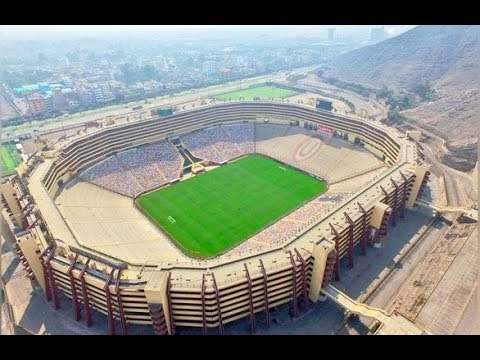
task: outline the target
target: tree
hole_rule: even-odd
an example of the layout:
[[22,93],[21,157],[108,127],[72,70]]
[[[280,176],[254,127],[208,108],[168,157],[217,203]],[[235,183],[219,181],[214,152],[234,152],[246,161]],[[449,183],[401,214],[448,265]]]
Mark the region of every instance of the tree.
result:
[[393,94],[394,93],[385,86],[384,86],[379,90],[378,90],[376,95],[381,98],[388,98],[392,96]]
[[422,83],[417,85],[413,88],[413,92],[420,97],[422,101],[432,101],[434,97],[434,91],[431,87],[429,83]]
[[397,111],[399,110],[390,110],[388,113],[387,117],[386,122],[390,124],[398,124],[403,122],[403,116]]

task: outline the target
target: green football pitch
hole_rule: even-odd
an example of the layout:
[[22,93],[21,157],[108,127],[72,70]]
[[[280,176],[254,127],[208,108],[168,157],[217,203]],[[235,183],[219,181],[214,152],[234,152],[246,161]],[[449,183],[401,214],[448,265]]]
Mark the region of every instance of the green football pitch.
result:
[[214,257],[230,249],[306,202],[325,192],[327,188],[326,183],[298,170],[266,157],[258,155],[250,155],[191,178],[140,196],[136,201],[138,207],[182,248],[188,255],[200,258]]
[[284,98],[296,95],[299,93],[292,90],[277,87],[273,86],[256,86],[251,88],[237,90],[217,95],[215,95],[215,99],[222,101],[230,101],[243,100],[250,101],[257,97],[261,99]]
[[2,144],[0,148],[0,152],[1,160],[0,164],[1,166],[1,172],[2,176],[7,175],[11,175],[14,171],[16,167],[21,161],[20,156],[14,145],[10,144]]

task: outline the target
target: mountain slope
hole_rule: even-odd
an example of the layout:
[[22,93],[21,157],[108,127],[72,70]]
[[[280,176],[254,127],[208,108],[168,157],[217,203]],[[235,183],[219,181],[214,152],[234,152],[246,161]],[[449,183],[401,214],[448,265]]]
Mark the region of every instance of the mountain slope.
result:
[[480,26],[471,26],[419,26],[396,37],[374,45],[358,49],[340,56],[333,61],[327,75],[346,81],[378,88],[385,86],[397,91],[410,91],[415,85],[428,83],[435,92],[435,101],[421,103],[415,108],[404,111],[405,115],[434,126],[448,136],[451,145],[456,147],[477,142],[477,130],[480,126],[480,54]]
[[[333,62],[334,74],[342,79],[378,87],[385,85],[394,88],[407,88],[419,82],[440,80],[445,76],[450,77],[458,72],[458,74],[471,73],[475,67],[479,70],[479,64],[474,62],[480,54],[479,36],[480,32],[480,26],[419,26],[396,37],[377,44],[361,48],[337,57]],[[476,78],[480,80],[480,73],[476,73]]]

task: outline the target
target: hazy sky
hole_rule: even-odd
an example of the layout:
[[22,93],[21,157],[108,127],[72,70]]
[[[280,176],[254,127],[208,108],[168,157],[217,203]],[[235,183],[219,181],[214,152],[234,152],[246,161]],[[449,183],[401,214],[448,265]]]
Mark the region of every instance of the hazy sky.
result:
[[[301,35],[308,36],[325,36],[327,28],[336,28],[337,32],[347,36],[352,35],[354,38],[358,36],[363,37],[367,35],[372,27],[378,27],[382,25],[299,25],[277,26],[270,25],[266,26],[258,25],[2,25],[0,28],[0,36],[5,39],[14,40],[31,40],[76,38],[85,36],[108,37],[127,32],[131,34],[151,32],[170,34],[194,34],[200,32],[206,31],[219,34],[223,32],[245,34],[252,33],[256,31],[271,35],[277,34],[295,36]],[[396,35],[413,27],[412,25],[385,25],[385,30],[391,35]]]

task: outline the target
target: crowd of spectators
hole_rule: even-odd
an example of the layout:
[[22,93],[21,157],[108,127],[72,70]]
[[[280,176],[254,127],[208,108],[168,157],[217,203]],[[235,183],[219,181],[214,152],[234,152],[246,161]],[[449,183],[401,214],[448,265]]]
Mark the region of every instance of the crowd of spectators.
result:
[[167,181],[159,169],[156,163],[150,158],[147,155],[143,148],[136,148],[134,149],[125,151],[116,155],[121,164],[122,168],[129,170],[143,189],[151,189],[165,184]]
[[179,178],[182,168],[183,161],[173,145],[166,141],[131,149],[111,156],[99,163],[89,168],[80,175],[82,179],[107,189],[130,197],[134,197],[143,192],[163,185],[175,179]]
[[199,158],[215,163],[222,163],[246,154],[254,152],[254,125],[249,123],[239,124],[221,126],[217,126],[197,131],[181,137],[181,139],[186,148],[194,155]]
[[127,196],[133,197],[138,193],[142,191],[141,187],[130,172],[123,169],[116,156],[111,156],[101,162],[89,168],[80,175],[80,178],[107,189]]
[[236,147],[240,150],[240,154],[246,154],[254,152],[254,124],[250,123],[246,124],[237,124],[225,126],[223,127],[227,134],[229,138],[231,143],[236,145]]
[[167,141],[164,141],[146,146],[142,148],[146,154],[147,158],[148,158],[154,162],[163,174],[167,182],[177,179],[181,176],[183,160],[173,144]]
[[333,196],[325,194],[319,196],[295,210],[291,213],[278,221],[267,227],[228,253],[228,257],[234,257],[266,251],[274,247],[279,247],[299,236],[323,218],[350,194],[342,193],[337,196]]
[[[109,190],[131,197],[135,197],[140,193],[163,185],[181,177],[183,160],[173,144],[167,141],[162,141],[157,143],[143,146],[118,153],[91,167],[81,174],[81,178]],[[246,123],[223,126],[218,126],[198,131],[182,137],[184,144],[196,156],[215,163],[221,163],[248,153],[254,153],[254,131],[253,124]]]

